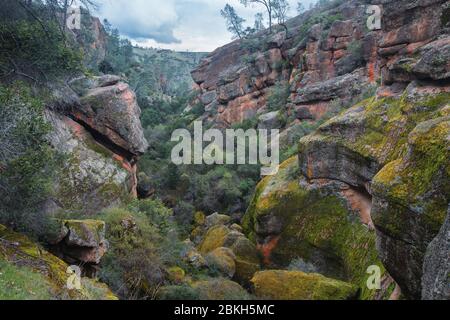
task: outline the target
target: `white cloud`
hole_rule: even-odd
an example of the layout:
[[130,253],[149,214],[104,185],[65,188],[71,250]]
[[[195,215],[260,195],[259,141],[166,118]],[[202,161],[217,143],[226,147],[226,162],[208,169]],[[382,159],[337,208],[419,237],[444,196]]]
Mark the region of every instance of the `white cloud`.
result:
[[[140,45],[164,48],[182,51],[186,50],[193,51],[210,51],[229,42],[231,37],[227,30],[223,19],[220,15],[220,10],[228,3],[235,7],[239,14],[247,20],[247,25],[252,25],[255,13],[264,12],[262,7],[254,6],[246,8],[236,0],[97,0],[101,4],[99,15],[103,18],[107,18],[115,27],[119,28],[121,34],[129,38],[135,43]],[[294,15],[298,0],[289,0],[291,7],[291,15]],[[314,2],[317,0],[303,0],[307,6],[310,2]]]

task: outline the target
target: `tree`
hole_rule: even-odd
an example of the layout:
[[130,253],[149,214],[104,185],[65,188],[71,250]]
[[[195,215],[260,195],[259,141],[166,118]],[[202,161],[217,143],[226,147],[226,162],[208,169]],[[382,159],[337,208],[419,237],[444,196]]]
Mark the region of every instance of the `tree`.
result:
[[255,21],[254,28],[256,31],[257,32],[261,31],[266,28],[265,27],[263,21],[264,23],[264,18],[262,13],[257,13],[255,16]]
[[273,12],[273,16],[276,20],[277,18],[277,23],[285,28],[287,34],[288,30],[288,29],[285,23],[288,18],[289,4],[286,0],[272,0]]
[[264,6],[267,12],[269,19],[269,31],[272,32],[272,20],[274,8],[274,0],[240,0],[241,4],[242,4],[247,7],[248,6],[252,4],[259,4]]
[[228,4],[227,3],[223,10],[220,12],[222,16],[226,21],[227,28],[229,32],[233,33],[233,38],[237,38],[242,39],[244,36],[244,32],[243,25],[242,25],[245,21],[246,20],[238,16],[234,8]]

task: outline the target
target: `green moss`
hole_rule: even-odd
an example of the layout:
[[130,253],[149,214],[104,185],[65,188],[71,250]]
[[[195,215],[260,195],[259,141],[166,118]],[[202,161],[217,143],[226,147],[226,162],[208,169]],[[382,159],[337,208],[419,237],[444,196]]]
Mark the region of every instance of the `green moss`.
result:
[[211,279],[195,282],[192,285],[198,292],[201,300],[249,300],[250,298],[249,294],[237,283],[229,280],[218,278],[220,279]]
[[[42,288],[48,283],[48,290],[49,294],[52,299],[80,299],[84,300],[95,299],[92,295],[96,292],[97,296],[102,293],[102,299],[111,299],[115,297],[109,289],[104,285],[92,280],[82,278],[82,286],[81,290],[70,290],[66,288],[68,278],[67,271],[68,265],[58,258],[49,253],[39,246],[30,241],[27,237],[11,231],[0,224],[0,260],[8,261],[16,266],[27,269],[21,269],[12,270],[12,274],[31,273],[36,274],[27,276],[36,279],[36,290],[42,293]],[[47,296],[42,295],[41,297],[47,299]]]
[[259,298],[281,300],[345,300],[355,298],[357,294],[357,287],[349,283],[333,279],[327,278],[318,274],[308,274],[298,271],[287,271],[271,270],[256,273],[252,281],[255,291],[255,295]]
[[199,251],[204,254],[212,251],[223,246],[226,237],[230,232],[230,231],[228,227],[221,225],[217,225],[219,226],[215,226],[208,230],[202,242],[199,246]]
[[274,217],[284,226],[276,246],[271,251],[270,256],[272,263],[283,266],[293,259],[300,257],[308,261],[314,259],[318,253],[326,259],[330,275],[344,279],[360,287],[365,298],[373,296],[375,292],[364,292],[367,278],[366,269],[371,265],[381,265],[378,259],[375,244],[375,233],[369,230],[360,222],[359,217],[349,212],[344,199],[326,191],[327,187],[308,189],[300,184],[300,178],[298,174],[298,162],[296,156],[281,164],[278,175],[265,178],[258,186],[253,200],[244,218],[246,233],[255,233],[255,225],[257,220],[263,220],[267,216]]
[[[450,171],[448,144],[447,137],[450,130],[450,117],[446,116],[420,123],[409,135],[409,150],[408,157],[398,159],[386,165],[375,177],[373,183],[374,192],[393,203],[397,210],[391,210],[390,214],[383,217],[377,217],[378,221],[393,235],[399,235],[405,233],[408,225],[401,222],[410,219],[409,207],[422,211],[420,217],[423,222],[423,226],[427,229],[437,233],[445,218],[448,205],[447,200],[450,193],[450,185],[449,181]],[[433,189],[435,194],[431,197],[427,196]]]
[[68,228],[70,231],[75,233],[78,238],[89,240],[92,236],[98,244],[100,243],[104,237],[105,229],[105,222],[98,220],[91,220],[64,220],[63,222],[64,226]]

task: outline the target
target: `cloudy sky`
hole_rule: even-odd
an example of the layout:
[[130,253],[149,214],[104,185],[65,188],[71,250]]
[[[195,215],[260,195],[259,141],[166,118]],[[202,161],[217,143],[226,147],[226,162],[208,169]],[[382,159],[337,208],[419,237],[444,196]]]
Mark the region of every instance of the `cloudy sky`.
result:
[[[226,29],[225,22],[219,11],[228,3],[234,6],[240,16],[244,17],[249,25],[253,25],[254,15],[259,12],[263,12],[263,8],[257,6],[246,8],[240,4],[238,0],[97,0],[100,5],[98,14],[102,19],[107,18],[113,26],[118,27],[122,35],[132,40],[133,43],[150,47],[171,49],[181,51],[210,51],[229,42],[232,36]],[[291,5],[291,16],[295,15],[298,0],[288,0]],[[306,7],[317,0],[302,0]]]

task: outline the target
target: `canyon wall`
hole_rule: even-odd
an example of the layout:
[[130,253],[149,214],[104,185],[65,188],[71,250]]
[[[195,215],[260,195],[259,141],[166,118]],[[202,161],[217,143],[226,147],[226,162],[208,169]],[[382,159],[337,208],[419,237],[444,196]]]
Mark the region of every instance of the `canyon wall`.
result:
[[[256,242],[265,259],[266,266],[287,267],[291,261],[300,258],[305,268],[357,284],[361,290],[361,298],[398,298],[398,287],[406,298],[449,299],[448,281],[445,277],[447,265],[436,261],[448,261],[448,223],[444,224],[450,199],[449,180],[449,133],[450,70],[449,3],[441,0],[393,1],[389,0],[369,1],[351,0],[322,11],[312,10],[287,22],[287,32],[280,28],[277,33],[270,35],[265,31],[251,38],[235,41],[211,53],[192,74],[200,93],[198,99],[205,107],[204,120],[218,127],[228,127],[235,123],[269,114],[267,103],[276,84],[287,82],[290,92],[285,108],[295,119],[280,128],[287,131],[294,123],[321,120],[337,103],[351,108],[324,124],[316,132],[300,140],[298,162],[291,158],[282,167],[278,175],[265,178],[260,184],[244,219],[245,232]],[[378,265],[384,274],[382,290],[375,293],[366,289],[367,267]],[[368,4],[381,6],[382,11],[381,30],[369,31],[366,26]]]

